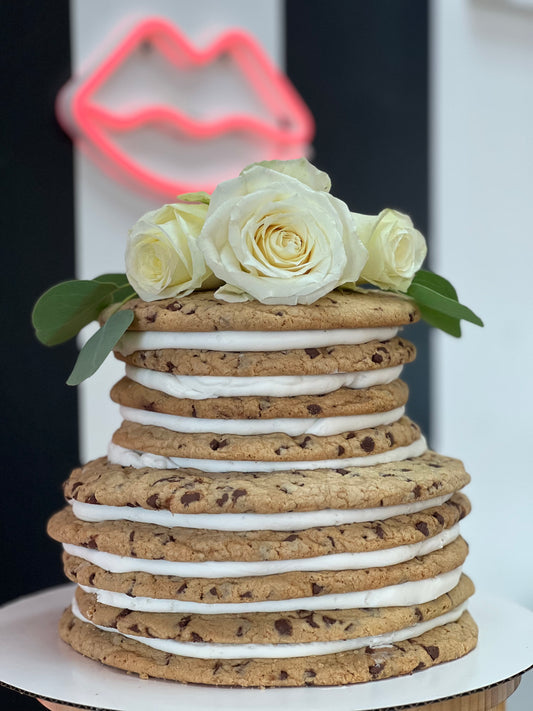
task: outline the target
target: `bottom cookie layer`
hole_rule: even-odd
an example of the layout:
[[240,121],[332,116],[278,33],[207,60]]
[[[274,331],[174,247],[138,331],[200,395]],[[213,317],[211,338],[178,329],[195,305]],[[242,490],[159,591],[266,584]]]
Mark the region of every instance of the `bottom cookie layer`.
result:
[[467,611],[459,620],[436,628],[413,639],[380,648],[370,648],[328,655],[288,659],[204,660],[164,653],[118,634],[102,631],[90,624],[78,620],[68,608],[63,615],[60,624],[60,636],[75,650],[90,658],[120,669],[138,674],[142,678],[155,677],[187,683],[240,687],[254,687],[336,685],[351,684],[403,675],[464,656],[477,645],[477,626]]

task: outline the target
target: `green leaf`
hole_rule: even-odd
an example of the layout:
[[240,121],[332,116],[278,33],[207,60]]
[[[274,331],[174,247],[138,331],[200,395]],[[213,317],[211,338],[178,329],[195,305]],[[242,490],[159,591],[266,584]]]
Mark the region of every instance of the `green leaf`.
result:
[[67,381],[67,385],[78,385],[96,372],[133,320],[134,315],[132,310],[124,310],[113,313],[102,327],[85,343],[79,354],[74,367]]
[[74,280],[57,284],[45,292],[38,300],[34,307],[32,314],[32,322],[35,329],[37,338],[46,345],[55,345],[64,342],[77,335],[80,330],[89,323],[97,318],[102,309],[112,302],[112,294],[117,287],[111,283],[102,283],[91,280]]
[[111,303],[117,303],[121,304],[137,296],[135,291],[128,282],[127,284],[115,290],[112,294],[112,298]]
[[210,201],[210,195],[205,192],[193,192],[182,194],[177,196],[177,200],[181,202],[190,203],[201,203],[209,205]]
[[412,284],[424,286],[429,288],[445,296],[455,300],[458,300],[457,292],[452,284],[447,279],[427,270],[419,270],[415,275]]
[[422,305],[418,305],[422,317],[429,325],[437,328],[455,337],[461,337],[461,327],[459,319],[446,315],[436,310],[426,307]]
[[122,287],[129,284],[126,274],[122,273],[108,273],[100,275],[94,278],[93,281],[108,283],[112,283],[117,287]]
[[480,326],[483,326],[483,322],[475,313],[455,299],[442,294],[429,287],[418,284],[412,283],[407,292],[408,295],[412,297],[419,306],[424,306],[456,319],[463,319]]

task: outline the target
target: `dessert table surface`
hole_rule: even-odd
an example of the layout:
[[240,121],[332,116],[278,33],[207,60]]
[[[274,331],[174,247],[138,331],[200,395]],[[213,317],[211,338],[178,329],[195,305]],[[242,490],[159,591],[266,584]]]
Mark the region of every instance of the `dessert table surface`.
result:
[[43,700],[46,707],[55,709],[54,703],[80,708],[110,711],[144,711],[149,708],[165,711],[191,707],[198,711],[227,710],[238,711],[277,711],[281,706],[287,711],[317,711],[333,707],[337,711],[402,711],[423,707],[428,711],[486,711],[504,708],[503,702],[518,686],[522,674],[533,666],[533,612],[511,601],[480,593],[474,595],[469,608],[480,628],[478,647],[466,657],[407,676],[348,686],[263,689],[237,689],[187,685],[154,679],[144,680],[85,658],[60,641],[57,631],[59,617],[72,598],[74,585],[64,585],[15,600],[0,608],[0,683],[15,690]]

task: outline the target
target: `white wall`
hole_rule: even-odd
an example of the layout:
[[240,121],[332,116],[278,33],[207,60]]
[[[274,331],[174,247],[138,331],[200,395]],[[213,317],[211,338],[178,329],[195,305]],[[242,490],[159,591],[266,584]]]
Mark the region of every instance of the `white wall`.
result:
[[[533,496],[532,420],[529,412],[533,398],[531,368],[533,355],[532,278],[533,252],[533,222],[531,215],[533,187],[533,11],[517,11],[503,1],[463,0],[434,0],[432,7],[433,219],[432,269],[453,279],[461,299],[485,320],[485,329],[467,325],[460,341],[435,333],[432,412],[435,449],[463,459],[473,479],[468,492],[475,508],[463,527],[472,550],[466,567],[480,590],[490,590],[533,608],[532,504]],[[533,679],[528,679],[508,706],[509,711],[532,709]]]

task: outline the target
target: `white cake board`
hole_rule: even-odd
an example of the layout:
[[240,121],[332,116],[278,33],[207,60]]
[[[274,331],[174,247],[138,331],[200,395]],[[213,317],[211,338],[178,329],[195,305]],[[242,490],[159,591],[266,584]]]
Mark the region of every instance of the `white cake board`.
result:
[[395,709],[467,694],[521,674],[533,665],[533,612],[512,602],[478,593],[471,602],[470,609],[480,629],[479,646],[466,657],[408,676],[341,687],[321,687],[260,689],[235,689],[188,685],[165,681],[140,679],[83,657],[60,640],[57,631],[59,617],[72,598],[74,586],[64,585],[21,598],[0,608],[0,683],[31,695],[84,708],[112,711],[169,711],[179,709],[249,711],[317,711],[332,707],[337,711],[365,711]]

